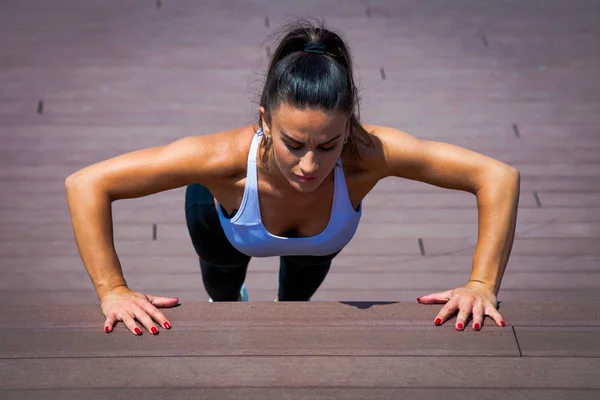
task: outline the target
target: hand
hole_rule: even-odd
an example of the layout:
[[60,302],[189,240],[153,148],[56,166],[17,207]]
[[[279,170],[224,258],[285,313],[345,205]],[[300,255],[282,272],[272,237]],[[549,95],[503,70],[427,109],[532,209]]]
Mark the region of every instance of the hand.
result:
[[141,323],[147,330],[153,334],[158,334],[158,330],[154,324],[156,320],[163,328],[170,329],[171,325],[157,307],[175,307],[178,303],[178,298],[171,298],[157,297],[132,291],[124,286],[116,288],[102,296],[100,300],[102,310],[106,318],[104,329],[106,333],[111,332],[115,323],[121,320],[133,334],[138,335],[143,333],[136,323],[135,319]]
[[497,299],[494,293],[490,287],[478,282],[470,282],[465,286],[452,290],[431,294],[418,298],[417,301],[426,304],[430,304],[447,303],[437,315],[434,323],[439,326],[450,316],[455,312],[459,310],[455,325],[456,329],[461,331],[465,328],[467,319],[473,313],[473,329],[477,331],[481,329],[484,316],[487,315],[494,319],[498,326],[505,326],[503,318],[497,309]]

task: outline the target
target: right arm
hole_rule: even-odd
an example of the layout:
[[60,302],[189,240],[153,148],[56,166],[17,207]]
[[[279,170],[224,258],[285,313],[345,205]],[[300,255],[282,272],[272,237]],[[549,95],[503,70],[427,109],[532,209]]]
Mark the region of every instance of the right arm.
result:
[[[239,140],[239,134],[236,130],[207,136],[187,137],[175,141],[167,145],[132,152],[97,163],[82,169],[67,178],[65,182],[68,203],[78,250],[100,300],[118,291],[129,292],[114,246],[111,203],[116,200],[141,197],[194,183],[210,184],[234,173],[237,167],[235,153],[235,145]],[[151,330],[147,319],[144,325]],[[128,325],[133,332],[135,328],[131,323]]]

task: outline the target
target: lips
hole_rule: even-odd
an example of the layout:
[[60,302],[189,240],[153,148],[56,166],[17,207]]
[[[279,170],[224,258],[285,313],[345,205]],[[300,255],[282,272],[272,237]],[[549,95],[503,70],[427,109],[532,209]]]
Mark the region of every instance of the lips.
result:
[[313,181],[318,177],[314,176],[302,176],[295,174],[294,174],[298,179],[299,180],[303,182],[309,182]]

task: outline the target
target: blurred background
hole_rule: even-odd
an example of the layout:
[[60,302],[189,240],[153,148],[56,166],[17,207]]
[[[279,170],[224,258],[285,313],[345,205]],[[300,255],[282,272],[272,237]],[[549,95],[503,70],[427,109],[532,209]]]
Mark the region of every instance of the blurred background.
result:
[[[421,138],[452,143],[494,157],[519,169],[522,177],[517,236],[498,300],[507,301],[600,300],[600,1],[420,0],[197,1],[115,0],[62,1],[21,0],[3,3],[0,13],[0,298],[3,304],[94,304],[99,302],[77,251],[64,189],[64,178],[86,166],[133,150],[164,145],[185,136],[204,135],[256,122],[259,96],[274,43],[266,41],[272,32],[296,17],[318,17],[347,39],[354,59],[356,80],[361,90],[361,118],[364,123],[391,126]],[[312,301],[414,301],[419,296],[463,285],[468,280],[477,236],[477,209],[474,195],[395,178],[381,181],[365,201],[362,221],[356,236],[335,260],[330,273]],[[115,246],[130,288],[155,295],[176,296],[183,302],[209,300],[202,283],[198,261],[187,232],[184,215],[184,188],[113,203]],[[251,261],[246,282],[250,301],[273,301],[278,289],[278,258]]]

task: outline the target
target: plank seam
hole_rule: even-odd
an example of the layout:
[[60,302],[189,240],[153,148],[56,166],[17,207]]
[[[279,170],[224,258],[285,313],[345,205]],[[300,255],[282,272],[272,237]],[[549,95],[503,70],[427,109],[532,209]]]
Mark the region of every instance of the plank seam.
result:
[[522,357],[523,357],[519,342],[516,334],[515,327],[513,324],[512,329],[513,335],[519,352],[519,356]]

